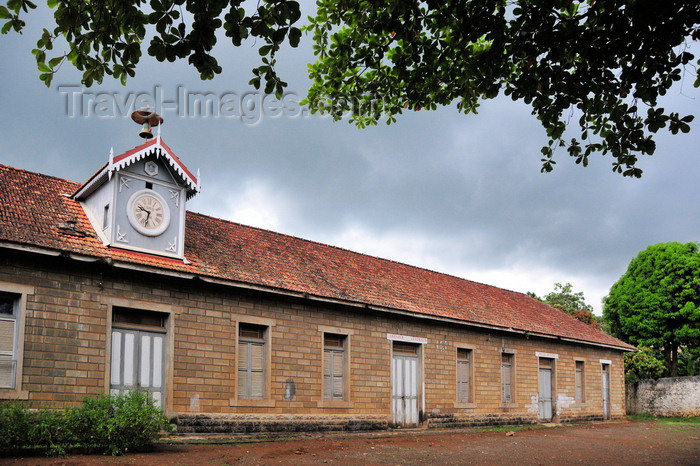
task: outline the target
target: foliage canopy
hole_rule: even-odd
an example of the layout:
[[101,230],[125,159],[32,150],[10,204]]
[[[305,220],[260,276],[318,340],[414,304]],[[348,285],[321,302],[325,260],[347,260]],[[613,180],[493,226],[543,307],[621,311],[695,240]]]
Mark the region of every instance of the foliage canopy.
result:
[[665,371],[665,367],[664,363],[653,355],[651,349],[642,347],[637,352],[625,353],[624,357],[625,369],[625,379],[627,383],[634,383],[642,380],[657,379],[661,377]]
[[[305,100],[312,112],[328,112],[338,120],[347,114],[358,127],[375,124],[384,117],[390,124],[405,110],[433,109],[455,103],[463,113],[476,113],[481,100],[504,94],[529,105],[550,139],[542,151],[542,171],[553,170],[555,149],[562,146],[577,164],[588,165],[590,154],[611,154],[613,170],[626,176],[641,177],[642,171],[637,165],[639,155],[652,155],[656,147],[652,134],[665,127],[674,134],[688,132],[693,117],[661,108],[658,101],[676,81],[682,81],[694,58],[689,45],[700,38],[700,10],[696,0],[552,0],[317,0],[317,10],[304,28],[312,33],[317,61],[308,67],[313,83]],[[67,61],[83,73],[82,83],[87,87],[109,75],[124,82],[134,74],[147,38],[151,38],[146,52],[161,61],[185,59],[199,71],[202,79],[210,79],[223,70],[211,53],[221,30],[235,47],[250,37],[256,41],[262,64],[252,69],[251,85],[281,96],[286,84],[276,73],[276,55],[284,43],[296,48],[302,35],[300,4],[295,0],[259,0],[246,10],[243,0],[149,0],[111,1],[47,0],[54,13],[55,25],[45,28],[34,52],[42,81],[49,85],[58,68]],[[3,33],[24,29],[26,13],[36,5],[29,0],[9,0],[0,9]],[[52,49],[57,37],[66,39],[70,51],[56,54]],[[566,130],[578,123],[578,134],[570,139]],[[700,86],[697,75],[693,86]]]
[[612,287],[608,296],[604,297],[603,317],[608,322],[612,335],[636,345],[653,348],[663,352],[670,375],[677,376],[678,352],[680,348],[691,354],[700,346],[700,252],[698,243],[683,243],[672,242],[653,245],[640,252],[630,263],[626,272]]
[[593,307],[587,304],[583,292],[573,292],[573,286],[569,283],[563,285],[555,282],[553,291],[548,294],[543,298],[538,297],[534,292],[527,292],[528,295],[553,307],[583,322],[596,328],[600,329],[601,325],[597,318],[593,313]]

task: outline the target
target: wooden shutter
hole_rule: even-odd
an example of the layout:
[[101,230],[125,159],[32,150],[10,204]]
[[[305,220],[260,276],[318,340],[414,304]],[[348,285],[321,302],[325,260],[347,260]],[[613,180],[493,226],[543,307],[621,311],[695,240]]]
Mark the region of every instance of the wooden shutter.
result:
[[15,359],[14,350],[15,344],[14,340],[15,334],[15,320],[8,320],[2,319],[0,322],[0,388],[14,388]]
[[329,400],[345,400],[345,352],[346,336],[341,334],[324,333],[324,347],[323,362],[324,366],[323,373],[323,398]]
[[324,352],[324,399],[344,400],[344,351],[340,350],[332,350],[326,349]]
[[14,343],[15,325],[15,321],[13,318],[12,320],[0,319],[0,354],[8,356],[12,356],[14,353]]
[[324,399],[332,399],[332,363],[333,365],[332,356],[332,351],[326,350],[324,352],[324,368],[323,372],[324,376],[323,385],[323,392]]
[[458,402],[471,402],[470,397],[471,392],[470,383],[471,370],[469,350],[463,350],[458,350],[457,373],[457,380]]
[[584,373],[584,363],[581,361],[576,361],[575,376],[575,397],[577,402],[584,402],[584,391],[583,387]]
[[238,371],[237,392],[240,397],[248,397],[248,344],[245,342],[240,342],[238,348]]
[[333,380],[332,395],[333,399],[338,399],[342,400],[344,397],[344,351],[332,351],[333,361],[332,368]]
[[508,354],[502,354],[502,401],[505,403],[512,403],[512,355]]
[[250,388],[250,398],[264,398],[264,343],[250,343],[250,359],[251,363],[250,370],[251,383]]
[[264,398],[265,390],[265,379],[264,375],[265,371],[265,350],[263,342],[244,342],[239,342],[238,367],[238,382],[237,384],[239,396],[243,398]]

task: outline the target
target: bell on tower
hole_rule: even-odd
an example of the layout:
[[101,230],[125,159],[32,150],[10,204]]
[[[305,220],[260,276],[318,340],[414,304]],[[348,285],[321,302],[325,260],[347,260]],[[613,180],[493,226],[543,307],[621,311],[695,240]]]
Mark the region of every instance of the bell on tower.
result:
[[153,138],[152,127],[158,126],[164,122],[164,119],[156,113],[147,109],[145,110],[138,110],[133,112],[131,116],[132,120],[142,126],[139,136],[147,140]]

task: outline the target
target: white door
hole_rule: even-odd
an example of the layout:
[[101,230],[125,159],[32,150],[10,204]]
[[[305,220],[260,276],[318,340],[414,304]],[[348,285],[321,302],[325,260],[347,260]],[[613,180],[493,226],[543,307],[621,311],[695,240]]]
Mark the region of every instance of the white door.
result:
[[394,425],[405,427],[417,426],[419,421],[418,384],[419,380],[418,367],[418,357],[410,355],[393,355],[392,377],[393,381],[393,413]]
[[553,412],[552,405],[552,372],[551,368],[544,367],[540,367],[539,372],[539,416],[541,420],[551,421]]
[[165,393],[164,379],[165,363],[165,334],[140,330],[122,329],[115,328],[112,332],[110,393],[115,394],[127,392],[134,389],[148,392],[157,406],[162,407]]
[[603,406],[603,419],[608,420],[611,418],[610,400],[610,373],[608,364],[602,364],[602,384]]

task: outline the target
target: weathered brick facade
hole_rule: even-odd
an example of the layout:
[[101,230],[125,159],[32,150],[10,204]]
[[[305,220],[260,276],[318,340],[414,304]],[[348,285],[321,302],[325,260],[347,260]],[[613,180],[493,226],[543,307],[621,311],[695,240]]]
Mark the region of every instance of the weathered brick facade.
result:
[[[165,410],[184,431],[234,432],[308,430],[363,430],[388,428],[392,422],[392,342],[386,335],[396,334],[427,339],[420,347],[420,396],[421,424],[430,428],[538,423],[538,355],[554,358],[553,385],[555,420],[570,421],[603,419],[601,360],[611,365],[611,418],[625,415],[622,353],[617,349],[480,328],[460,323],[421,318],[329,303],[325,305],[298,298],[112,267],[102,262],[77,262],[68,258],[7,251],[0,258],[0,289],[21,286],[27,293],[21,385],[18,394],[0,390],[0,398],[14,397],[60,406],[78,403],[83,397],[109,391],[111,316],[115,307],[155,311],[167,315],[166,385]],[[270,328],[269,396],[259,401],[236,398],[236,324],[240,322],[265,322]],[[349,390],[345,401],[328,401],[323,398],[322,337],[330,329],[349,335]],[[472,349],[473,397],[470,403],[457,403],[456,348]],[[515,354],[514,404],[501,403],[501,351]],[[585,402],[575,402],[575,359],[585,363]],[[286,391],[291,382],[296,390],[291,398]]]

